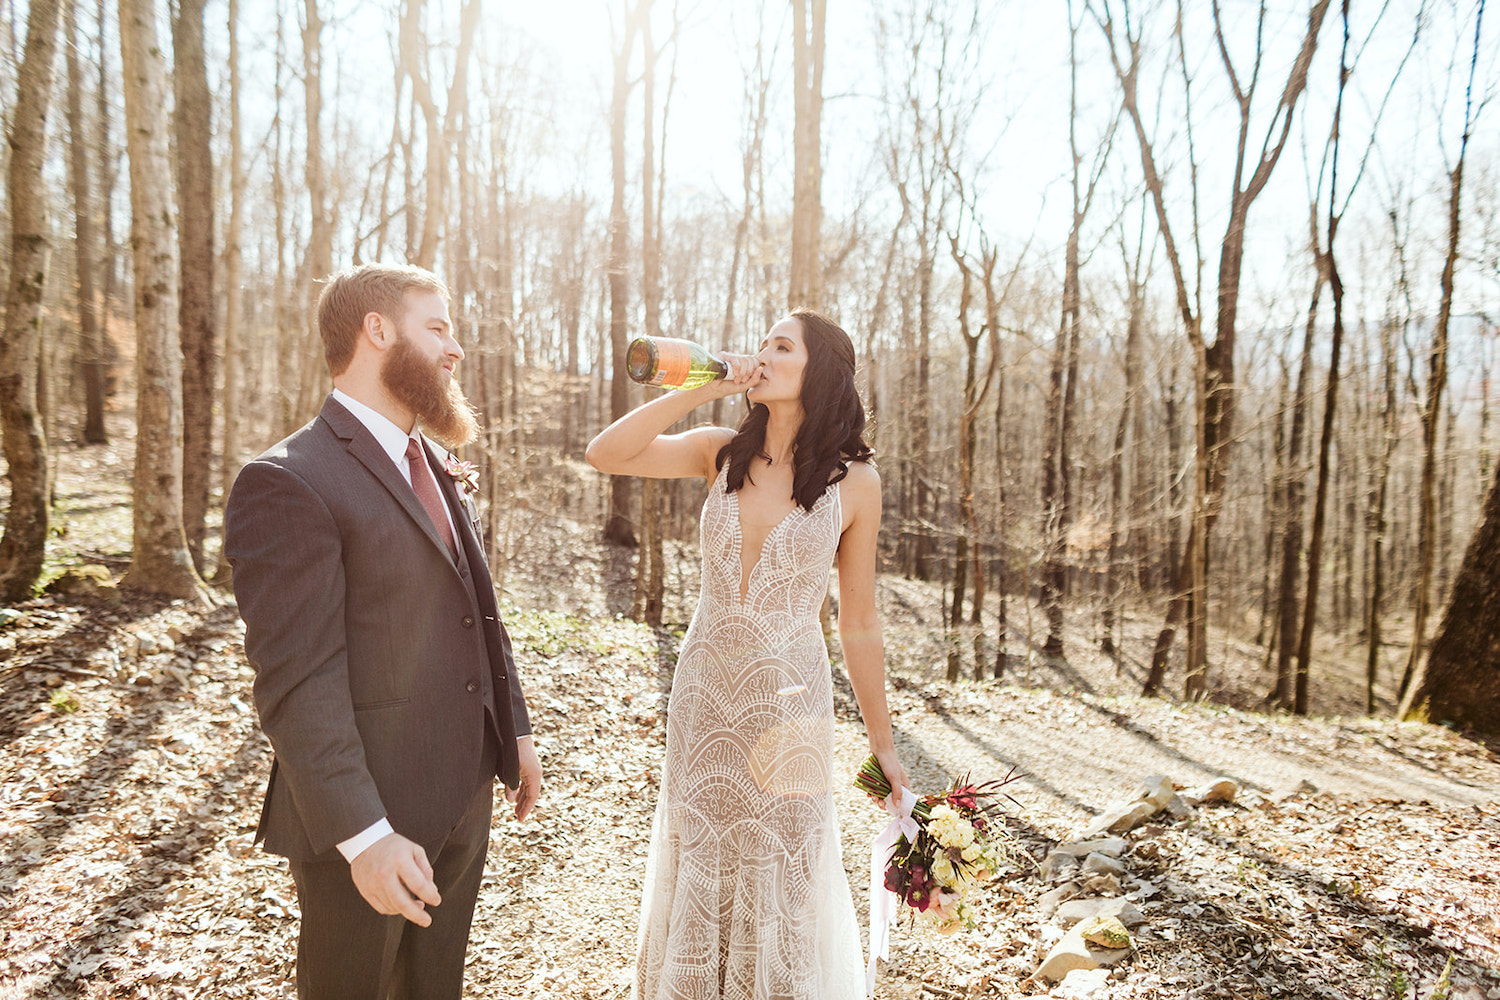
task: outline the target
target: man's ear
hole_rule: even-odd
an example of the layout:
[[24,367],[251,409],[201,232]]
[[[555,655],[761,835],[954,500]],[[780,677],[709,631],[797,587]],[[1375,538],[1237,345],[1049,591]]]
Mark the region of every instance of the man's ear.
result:
[[361,327],[361,337],[366,340],[377,350],[383,350],[390,344],[392,329],[391,325],[379,312],[371,311],[364,315]]

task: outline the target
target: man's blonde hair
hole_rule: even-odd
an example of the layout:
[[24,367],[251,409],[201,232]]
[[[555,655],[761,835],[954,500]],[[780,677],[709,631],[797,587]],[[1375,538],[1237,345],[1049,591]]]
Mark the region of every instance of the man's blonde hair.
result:
[[346,370],[353,358],[357,341],[365,316],[374,311],[399,324],[405,312],[404,296],[411,289],[439,294],[446,301],[452,299],[448,287],[428,270],[410,265],[369,263],[341,271],[330,277],[325,284],[318,302],[318,327],[325,351],[325,358],[330,374],[336,376]]

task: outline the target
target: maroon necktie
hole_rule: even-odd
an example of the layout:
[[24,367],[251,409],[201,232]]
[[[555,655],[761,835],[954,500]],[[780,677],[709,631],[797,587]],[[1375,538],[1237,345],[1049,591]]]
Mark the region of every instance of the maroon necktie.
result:
[[406,454],[409,464],[412,487],[453,557],[457,557],[457,549],[448,518],[422,449],[415,438],[408,438]]

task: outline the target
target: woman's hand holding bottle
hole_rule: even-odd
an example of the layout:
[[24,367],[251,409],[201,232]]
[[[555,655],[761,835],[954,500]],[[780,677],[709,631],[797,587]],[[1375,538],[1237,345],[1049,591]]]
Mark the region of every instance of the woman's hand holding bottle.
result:
[[727,352],[721,352],[716,356],[730,369],[724,377],[709,383],[707,387],[716,399],[744,392],[760,382],[763,376],[763,369],[757,356],[734,354]]

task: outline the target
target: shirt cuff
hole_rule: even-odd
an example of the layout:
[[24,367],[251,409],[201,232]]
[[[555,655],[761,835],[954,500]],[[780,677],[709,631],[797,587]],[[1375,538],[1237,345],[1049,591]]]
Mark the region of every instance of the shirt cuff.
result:
[[393,828],[388,819],[384,817],[359,834],[338,844],[337,848],[347,861],[351,863],[366,849],[385,836],[394,832]]

